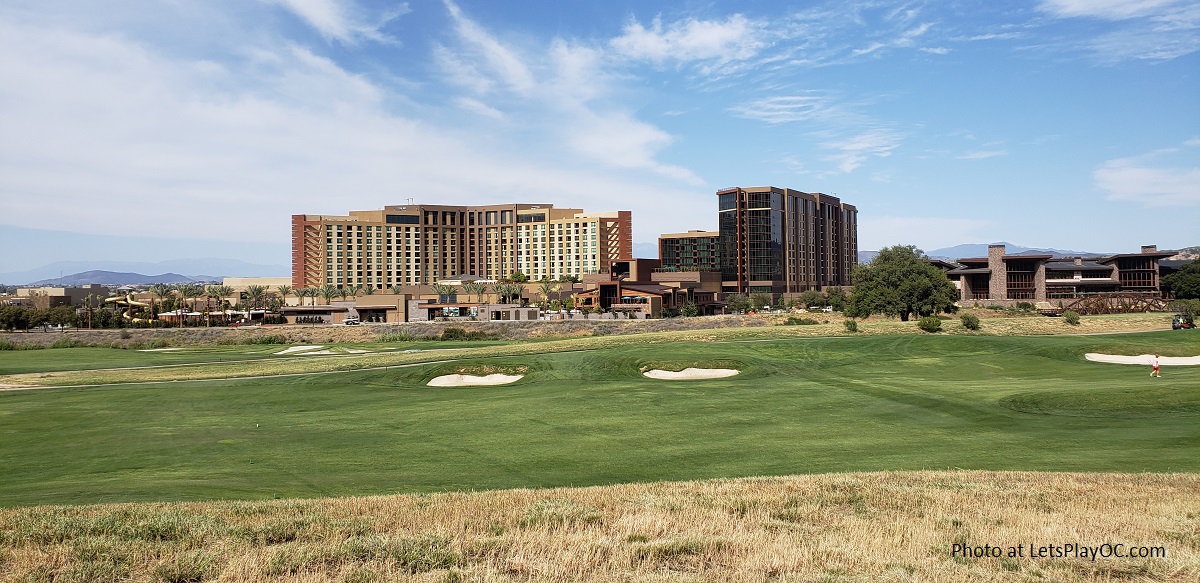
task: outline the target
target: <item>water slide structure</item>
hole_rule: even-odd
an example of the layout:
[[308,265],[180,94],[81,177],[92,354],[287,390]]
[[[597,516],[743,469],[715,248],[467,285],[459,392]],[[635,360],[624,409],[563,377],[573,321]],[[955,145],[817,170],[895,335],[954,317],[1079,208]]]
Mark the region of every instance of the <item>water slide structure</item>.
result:
[[115,296],[104,299],[105,303],[112,303],[118,306],[125,306],[126,308],[122,315],[126,320],[137,323],[148,322],[148,320],[132,317],[132,312],[135,307],[143,308],[151,306],[147,303],[134,300],[132,293],[124,296]]

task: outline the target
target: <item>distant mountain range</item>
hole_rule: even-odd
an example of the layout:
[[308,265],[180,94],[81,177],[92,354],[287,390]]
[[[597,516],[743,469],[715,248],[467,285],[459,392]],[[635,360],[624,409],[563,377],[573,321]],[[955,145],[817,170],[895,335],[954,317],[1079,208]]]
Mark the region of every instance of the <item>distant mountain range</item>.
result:
[[[1112,252],[1101,252],[1066,250],[1050,248],[1039,248],[1027,247],[1005,242],[993,243],[996,244],[1005,244],[1007,255],[1051,255],[1055,257],[1100,257],[1112,255]],[[986,257],[989,244],[961,244],[955,246],[935,249],[926,251],[926,255],[931,258],[952,261],[964,258]],[[1181,249],[1169,260],[1192,260],[1200,258],[1200,245]],[[858,256],[859,263],[868,263],[878,255],[878,251],[859,251]]]
[[219,281],[224,277],[278,277],[290,275],[290,266],[253,264],[233,259],[213,258],[195,258],[156,262],[88,261],[69,261],[57,262],[27,271],[0,273],[0,283],[11,285],[60,285],[79,285],[89,283],[100,283],[106,285],[131,285],[147,283],[174,283],[198,281]]
[[127,272],[117,272],[101,270],[91,270],[57,278],[47,279],[29,283],[30,287],[49,286],[76,287],[91,284],[99,284],[108,286],[139,285],[161,283],[169,284],[203,282],[218,282],[223,278],[211,276],[198,276],[190,277],[175,273],[167,273],[156,275],[149,275]]

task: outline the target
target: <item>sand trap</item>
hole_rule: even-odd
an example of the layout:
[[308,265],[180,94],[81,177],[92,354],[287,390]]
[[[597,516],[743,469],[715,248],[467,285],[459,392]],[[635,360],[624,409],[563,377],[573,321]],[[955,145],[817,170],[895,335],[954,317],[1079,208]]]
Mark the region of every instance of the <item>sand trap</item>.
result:
[[184,350],[181,348],[176,348],[169,348],[147,349],[142,349],[138,351],[145,352],[164,352]]
[[344,351],[349,354],[360,354],[367,353],[370,351],[366,350],[349,348],[345,348]]
[[521,379],[525,375],[515,375],[493,374],[482,376],[455,374],[443,375],[430,380],[427,384],[428,386],[445,387],[496,385],[508,384]]
[[274,354],[280,355],[306,351],[323,348],[323,345],[305,345],[301,346],[295,346],[287,348]]
[[[1153,355],[1147,354],[1136,356],[1112,355],[1096,353],[1088,353],[1084,355],[1088,361],[1121,364],[1126,364],[1146,366],[1150,366],[1152,361]],[[1159,356],[1159,360],[1160,366],[1191,366],[1200,365],[1200,356],[1182,357]]]
[[713,369],[687,368],[681,371],[669,371],[654,369],[644,372],[643,375],[650,378],[662,380],[688,380],[709,379],[730,377],[739,374],[740,371],[733,369]]

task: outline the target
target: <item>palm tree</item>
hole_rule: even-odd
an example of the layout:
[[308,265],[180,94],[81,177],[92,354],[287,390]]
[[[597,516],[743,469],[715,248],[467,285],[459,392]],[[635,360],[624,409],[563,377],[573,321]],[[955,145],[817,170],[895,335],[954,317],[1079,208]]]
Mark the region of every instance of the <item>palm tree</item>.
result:
[[375,292],[375,288],[372,286],[368,285],[362,288],[364,293],[362,294],[367,295],[373,295]]
[[[203,285],[199,284],[184,284],[179,287],[178,292],[186,299],[191,299],[191,311],[195,312],[196,306],[196,300],[201,296],[205,294],[205,289]],[[183,320],[181,316],[181,325],[182,327]]]
[[400,295],[403,291],[403,286],[399,284],[395,284],[390,287],[391,294],[395,295]]
[[549,303],[550,295],[559,292],[562,288],[561,284],[548,279],[540,281],[539,292],[543,297],[543,309],[546,309]]
[[318,289],[318,294],[326,301],[326,305],[330,305],[332,300],[338,293],[338,288],[331,284],[326,284]]
[[347,287],[342,287],[338,289],[338,296],[344,301],[352,294],[352,290]]
[[487,292],[488,285],[487,283],[479,282],[469,282],[462,284],[462,288],[463,292],[469,295],[474,295],[477,299],[477,303],[482,303],[482,295]]
[[432,286],[434,291],[439,297],[438,301],[447,303],[451,301],[451,297],[455,295],[455,288],[453,285],[441,284],[435,284]]
[[303,296],[306,297],[313,298],[309,305],[315,306],[316,298],[319,295],[317,287],[308,287],[302,288]]
[[516,283],[507,283],[503,282],[493,285],[493,291],[499,296],[501,303],[508,303],[516,299],[518,301],[524,291],[524,286]]
[[266,286],[258,285],[249,285],[246,289],[245,293],[248,304],[248,308],[247,312],[248,320],[252,320],[252,315],[251,311],[260,307],[268,289]]
[[[161,305],[162,300],[171,295],[171,288],[168,284],[162,283],[157,283],[149,286],[148,291],[153,297],[158,299]],[[156,319],[158,312],[156,308],[152,298],[151,312],[151,316]]]
[[223,310],[222,306],[226,303],[226,299],[234,293],[234,291],[232,287],[224,285],[215,285],[207,287],[207,294],[218,299],[218,308]]
[[286,300],[287,296],[291,294],[292,290],[291,286],[285,285],[281,285],[276,288],[280,296],[283,303],[286,304]]

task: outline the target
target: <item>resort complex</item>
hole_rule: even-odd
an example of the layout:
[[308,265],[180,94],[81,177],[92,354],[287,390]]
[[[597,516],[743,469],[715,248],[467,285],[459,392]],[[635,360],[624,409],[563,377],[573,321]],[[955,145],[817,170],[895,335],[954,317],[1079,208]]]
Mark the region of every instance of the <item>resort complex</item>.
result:
[[497,281],[519,271],[533,280],[573,277],[599,272],[612,259],[632,256],[631,211],[586,213],[579,209],[557,209],[547,204],[506,204],[479,206],[410,205],[388,206],[381,210],[350,212],[348,216],[296,215],[292,217],[292,287],[332,285],[338,288],[359,286],[380,290],[396,285],[432,284],[465,273]]

